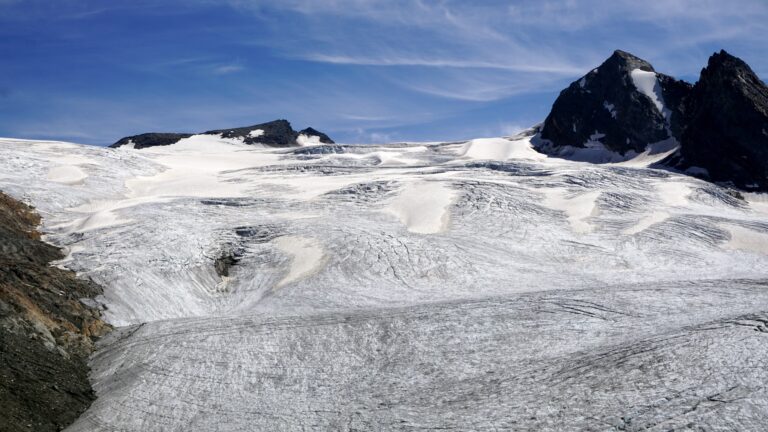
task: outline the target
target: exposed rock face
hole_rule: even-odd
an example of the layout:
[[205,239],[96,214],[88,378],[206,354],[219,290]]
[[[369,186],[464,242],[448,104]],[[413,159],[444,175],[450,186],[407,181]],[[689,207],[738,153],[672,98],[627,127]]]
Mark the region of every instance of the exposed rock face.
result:
[[138,135],[125,137],[110,146],[110,147],[115,148],[127,145],[133,144],[135,149],[140,149],[155,146],[161,146],[173,144],[184,138],[192,137],[192,134],[178,133],[146,133]]
[[334,144],[334,141],[325,134],[311,127],[310,127],[298,132],[298,135],[302,135],[310,137],[314,136],[318,136],[320,143],[330,144]]
[[548,152],[554,152],[566,146],[585,147],[599,143],[608,149],[622,154],[631,150],[642,152],[647,145],[673,137],[678,138],[681,131],[682,101],[690,90],[691,84],[655,72],[651,64],[626,52],[617,50],[601,65],[573,83],[560,93],[544,123],[540,136],[543,141],[541,149]]
[[[331,144],[335,143],[327,135],[312,128],[308,128],[299,132],[295,131],[287,120],[281,119],[265,123],[244,127],[214,130],[204,132],[200,135],[219,135],[223,138],[239,140],[246,144],[265,144],[270,146],[281,147],[300,146],[300,136],[311,137],[317,137],[318,142]],[[127,145],[132,142],[137,149],[149,147],[174,144],[183,139],[194,135],[185,133],[148,133],[124,138],[109,146],[115,148]]]
[[756,75],[746,63],[723,50],[710,57],[707,67],[702,70],[700,78],[686,101],[685,131],[682,135],[680,152],[667,163],[679,169],[702,168],[708,173],[699,170],[692,171],[714,181],[729,183],[742,189],[768,191],[768,88]]
[[41,241],[35,228],[40,218],[29,207],[0,192],[0,408],[0,431],[58,431],[72,423],[90,404],[95,397],[88,380],[87,358],[93,349],[94,339],[106,333],[111,328],[101,320],[101,312],[95,307],[86,306],[81,300],[93,297],[101,293],[100,287],[89,281],[77,279],[74,273],[50,266],[51,261],[62,258],[61,252],[56,248]]

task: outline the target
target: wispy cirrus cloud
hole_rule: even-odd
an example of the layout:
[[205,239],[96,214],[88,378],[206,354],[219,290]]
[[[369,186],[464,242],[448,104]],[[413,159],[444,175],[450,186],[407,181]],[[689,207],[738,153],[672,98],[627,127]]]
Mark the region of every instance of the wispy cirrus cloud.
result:
[[[658,70],[693,80],[711,52],[724,48],[748,61],[764,77],[768,67],[768,5],[765,0],[612,0],[486,0],[479,2],[456,0],[141,0],[111,3],[98,0],[0,0],[0,82],[14,92],[0,104],[0,132],[65,130],[75,137],[74,124],[95,140],[115,139],[119,133],[149,130],[194,130],[259,122],[282,117],[329,132],[338,141],[462,139],[480,135],[501,134],[538,122],[545,116],[560,89],[604,60],[615,48],[624,49],[651,61]],[[96,103],[71,103],[83,96]]]
[[308,54],[302,57],[307,60],[327,63],[372,66],[414,66],[444,68],[475,69],[495,69],[522,72],[537,72],[569,75],[580,72],[583,68],[570,65],[550,64],[541,65],[531,64],[503,63],[479,60],[474,60],[430,58],[420,58],[408,56],[396,57],[354,57],[319,54]]
[[212,69],[212,73],[218,75],[225,75],[234,73],[241,72],[246,69],[242,66],[237,64],[229,64],[217,66]]
[[[522,88],[541,89],[542,80],[554,86],[562,83],[554,78],[566,76],[576,77],[607,57],[613,49],[621,48],[660,60],[674,73],[699,69],[702,55],[708,54],[710,44],[727,44],[761,43],[768,34],[768,3],[763,0],[740,0],[735,3],[710,0],[620,0],[609,2],[594,0],[525,0],[513,2],[491,0],[483,2],[411,0],[285,0],[277,4],[262,0],[230,0],[230,6],[259,15],[275,8],[302,16],[302,31],[297,33],[300,41],[283,40],[275,44],[277,51],[287,57],[327,64],[387,68],[432,68],[438,70],[462,69],[463,78],[453,80],[446,73],[427,84],[411,81],[406,74],[394,72],[405,88],[444,97],[460,85],[464,91],[456,94],[457,99],[474,100],[492,100],[520,92]],[[507,83],[495,98],[489,95],[495,86],[485,83],[485,70],[507,71]]]

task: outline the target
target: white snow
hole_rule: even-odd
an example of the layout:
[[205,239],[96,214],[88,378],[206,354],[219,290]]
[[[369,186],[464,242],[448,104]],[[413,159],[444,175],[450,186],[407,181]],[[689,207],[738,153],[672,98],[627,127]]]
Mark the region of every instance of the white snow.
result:
[[321,144],[320,137],[315,135],[310,135],[300,134],[296,140],[299,145],[304,146],[310,146],[317,145]]
[[665,106],[662,90],[655,72],[645,71],[638,69],[631,70],[631,77],[635,86],[638,91],[648,97],[653,103],[659,112],[669,121],[671,113]]
[[764,193],[742,193],[750,208],[757,212],[762,214],[768,216],[768,194]]
[[682,182],[676,181],[663,181],[655,183],[655,187],[659,191],[659,195],[662,201],[665,204],[672,207],[681,207],[687,205],[689,201],[688,198],[690,194],[691,190],[690,186]]
[[584,193],[575,195],[564,189],[555,189],[544,190],[545,198],[541,203],[546,207],[560,211],[565,212],[569,223],[573,232],[580,234],[585,234],[591,232],[593,228],[587,219],[598,214],[598,209],[596,205],[596,201],[600,195],[599,191]]
[[450,216],[448,209],[457,196],[455,191],[441,182],[425,182],[421,181],[407,183],[398,196],[390,202],[385,211],[394,215],[405,225],[410,232],[422,234],[434,234],[446,230],[449,224]]
[[603,148],[603,144],[600,140],[605,137],[605,134],[596,131],[592,134],[591,134],[588,141],[584,143],[584,146],[588,148],[591,147],[598,147]]
[[636,225],[624,230],[622,234],[631,235],[636,234],[641,232],[645,230],[653,225],[664,221],[670,217],[670,213],[663,211],[655,211],[639,220]]
[[264,135],[265,131],[261,129],[254,129],[256,130],[251,130],[248,135],[249,137],[254,138]]
[[586,83],[586,75],[579,80],[579,86],[582,88],[584,88]]
[[468,142],[461,148],[459,155],[469,159],[484,160],[530,159],[531,160],[544,160],[546,156],[534,150],[529,139],[510,140],[501,138],[491,138],[489,139],[475,139]]
[[82,169],[76,166],[68,165],[58,166],[53,167],[48,171],[47,178],[52,181],[59,183],[71,185],[78,185],[83,183],[83,181],[89,176]]
[[615,109],[615,105],[608,102],[609,101],[604,101],[603,106],[611,115],[615,120],[617,117],[617,113]]
[[323,249],[315,239],[298,236],[283,236],[276,239],[274,242],[278,249],[291,257],[290,269],[283,279],[275,286],[279,288],[306,278],[319,270],[323,266],[324,253]]
[[736,250],[768,255],[768,233],[760,232],[732,224],[722,226],[730,233],[730,239],[723,247],[727,249]]
[[47,173],[47,179],[57,183],[69,185],[81,185],[88,176],[84,166],[89,165],[98,165],[98,162],[90,158],[80,155],[71,153],[71,148],[63,145],[59,146],[54,145],[47,149],[46,159],[50,162],[51,166]]
[[663,160],[675,152],[679,148],[679,144],[675,138],[668,138],[668,139],[655,143],[647,145],[645,150],[641,153],[638,154],[632,151],[626,153],[626,160],[620,162],[616,162],[615,165],[640,168],[649,166]]

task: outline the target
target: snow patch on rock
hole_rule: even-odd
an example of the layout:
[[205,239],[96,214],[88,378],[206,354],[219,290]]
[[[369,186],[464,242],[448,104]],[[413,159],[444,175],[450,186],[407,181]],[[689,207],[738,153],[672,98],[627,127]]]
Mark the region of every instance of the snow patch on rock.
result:
[[667,109],[665,105],[661,87],[655,72],[645,71],[638,69],[633,69],[630,74],[637,91],[649,98],[657,109],[669,123],[671,111]]
[[256,138],[261,136],[264,135],[265,131],[262,129],[254,129],[256,130],[251,130],[248,135],[248,136],[252,138]]
[[301,134],[297,137],[296,142],[301,146],[311,146],[318,145],[322,144],[320,136],[313,135],[309,135]]
[[617,113],[615,109],[615,105],[608,102],[609,101],[604,101],[603,103],[603,107],[611,114],[612,118],[616,119],[617,117]]

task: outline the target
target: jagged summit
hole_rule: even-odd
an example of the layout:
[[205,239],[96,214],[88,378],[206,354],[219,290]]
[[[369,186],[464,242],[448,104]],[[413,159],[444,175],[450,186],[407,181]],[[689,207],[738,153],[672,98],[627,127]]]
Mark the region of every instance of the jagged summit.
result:
[[[731,86],[745,97],[749,99],[752,103],[758,103],[768,97],[768,89],[765,84],[757,76],[750,66],[741,59],[730,54],[724,50],[712,55],[709,59],[707,67],[703,68],[701,72],[700,82],[704,85],[709,86],[718,85],[727,87]],[[760,104],[759,108],[765,113],[765,105]]]
[[603,68],[622,68],[628,71],[635,69],[640,69],[646,71],[655,72],[653,66],[648,62],[628,52],[621,50],[615,50],[611,56],[607,59],[604,62],[598,69]]
[[680,136],[681,101],[690,90],[690,84],[656,72],[650,63],[625,51],[617,50],[598,67],[572,83],[560,93],[544,123],[540,136],[542,140],[540,148],[549,153],[557,153],[567,148],[601,147],[622,154],[630,151],[641,152],[650,144]]
[[330,144],[334,143],[334,141],[324,133],[317,130],[311,127],[306,128],[306,129],[299,131],[299,136],[303,135],[309,137],[315,136],[318,137],[320,142]]
[[[656,143],[665,144],[664,151],[672,151],[678,144],[680,149],[659,164],[712,180],[750,190],[768,190],[768,88],[744,61],[722,50],[712,55],[695,86],[655,71],[651,64],[625,51],[616,50],[607,60],[562,91],[554,104],[535,141],[539,150],[564,157],[574,157],[587,153],[580,149],[596,150],[598,156],[639,153]],[[590,155],[592,162],[608,161]]]
[[729,183],[748,190],[768,190],[768,88],[745,62],[723,50],[712,55],[685,103],[685,130],[682,135],[680,152],[667,162],[676,168],[688,170],[713,181]]
[[[278,147],[284,147],[297,146],[308,143],[335,143],[327,135],[310,127],[299,132],[294,131],[289,121],[282,119],[250,126],[206,131],[198,135],[218,135],[225,139],[231,139],[240,141],[246,144],[263,144]],[[121,138],[110,147],[115,148],[131,144],[137,149],[174,144],[182,139],[191,137],[196,134],[184,133],[147,133]]]

